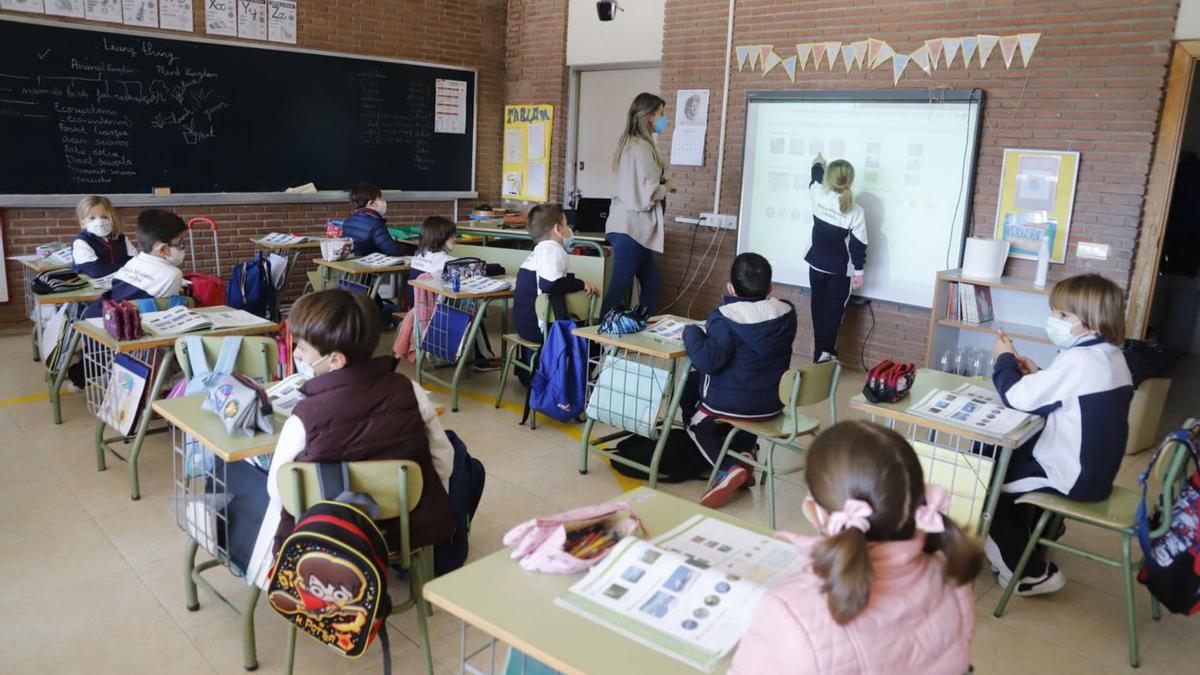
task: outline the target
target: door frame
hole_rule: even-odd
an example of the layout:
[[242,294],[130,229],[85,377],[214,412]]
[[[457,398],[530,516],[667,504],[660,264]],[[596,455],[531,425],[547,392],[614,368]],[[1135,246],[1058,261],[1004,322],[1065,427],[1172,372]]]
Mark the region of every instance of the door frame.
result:
[[580,87],[581,73],[586,72],[659,68],[661,73],[662,61],[637,61],[636,62],[574,66],[569,67],[567,100],[568,112],[566,158],[564,164],[564,172],[562,204],[569,208],[572,193],[576,188],[575,176],[578,159],[578,142],[579,138],[578,127]]
[[1174,45],[1168,73],[1168,77],[1148,181],[1140,235],[1129,285],[1130,290],[1126,316],[1127,333],[1130,338],[1144,339],[1154,296],[1162,250],[1175,182],[1184,130],[1197,62],[1200,58],[1200,40],[1179,41]]

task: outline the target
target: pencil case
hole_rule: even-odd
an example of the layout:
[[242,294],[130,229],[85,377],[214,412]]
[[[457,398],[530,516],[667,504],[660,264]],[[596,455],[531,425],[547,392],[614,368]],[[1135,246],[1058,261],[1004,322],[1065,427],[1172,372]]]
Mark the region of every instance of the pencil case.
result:
[[604,558],[603,554],[585,558],[573,555],[567,550],[573,534],[589,530],[602,530],[609,534],[613,543],[626,536],[634,535],[645,536],[646,532],[642,522],[628,501],[582,507],[551,516],[531,519],[512,528],[503,538],[504,545],[512,547],[511,558],[518,559],[522,569],[553,574],[569,574],[584,571]]

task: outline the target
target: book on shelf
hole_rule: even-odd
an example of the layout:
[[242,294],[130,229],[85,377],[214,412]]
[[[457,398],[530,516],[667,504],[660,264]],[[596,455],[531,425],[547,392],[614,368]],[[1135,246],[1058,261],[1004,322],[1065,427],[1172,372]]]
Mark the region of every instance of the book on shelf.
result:
[[992,299],[991,288],[963,282],[950,282],[949,299],[947,310],[947,318],[954,321],[976,324],[986,323],[994,320],[994,311]]
[[1015,430],[1033,422],[1036,416],[1006,407],[997,393],[991,389],[968,383],[953,390],[935,389],[906,410],[912,414],[994,437],[1001,438]]
[[142,314],[142,323],[145,331],[155,336],[163,337],[188,333],[200,330],[215,330],[246,327],[269,323],[266,319],[254,315],[244,310],[223,310],[200,313],[183,306],[177,306],[164,311]]

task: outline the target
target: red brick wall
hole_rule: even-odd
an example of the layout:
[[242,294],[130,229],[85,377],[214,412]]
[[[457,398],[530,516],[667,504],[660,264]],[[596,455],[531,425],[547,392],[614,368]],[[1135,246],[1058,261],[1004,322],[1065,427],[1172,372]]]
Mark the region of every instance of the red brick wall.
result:
[[[298,46],[329,51],[434,62],[473,67],[478,71],[478,93],[476,183],[481,200],[497,200],[500,180],[500,135],[504,96],[505,0],[382,0],[370,3],[341,0],[309,0],[298,3]],[[348,208],[341,204],[263,204],[244,206],[185,206],[174,209],[185,219],[202,214],[221,223],[221,249],[223,269],[252,253],[248,237],[274,230],[309,234],[318,233],[327,219],[344,216]],[[5,254],[10,255],[28,253],[36,245],[57,239],[67,242],[79,229],[72,209],[9,209],[3,213]],[[9,302],[0,306],[0,330],[25,327],[22,278],[19,266],[8,264]],[[390,203],[389,223],[414,225],[427,215],[451,215],[452,203]],[[202,271],[212,271],[207,234],[197,237],[195,254]],[[195,2],[195,24],[197,37],[204,37],[204,2]],[[122,214],[127,232],[132,232],[138,209],[123,209]],[[473,205],[460,202],[460,211]],[[179,35],[171,31],[160,31],[165,35]]]
[[[737,0],[733,45],[773,44],[782,58],[794,54],[794,43],[824,40],[850,42],[871,37],[886,40],[903,54],[918,48],[928,38],[1041,31],[1042,37],[1029,68],[1004,69],[998,46],[986,70],[955,68],[938,70],[929,78],[912,63],[900,83],[905,89],[932,86],[987,90],[970,234],[988,236],[993,230],[1003,147],[1079,150],[1081,161],[1067,263],[1051,266],[1051,280],[1086,271],[1098,271],[1126,286],[1129,281],[1178,2],[1174,0],[1003,1],[812,0],[801,3],[773,0]],[[715,182],[727,11],[727,0],[676,0],[667,3],[662,68],[662,94],[672,108],[676,89],[706,88],[712,91],[705,165],[697,168],[670,167],[681,188],[669,203],[666,254],[661,262],[666,300],[673,298],[693,266],[687,258],[692,228],[674,223],[672,218],[711,210]],[[892,88],[891,67],[846,73],[839,63],[838,69],[799,73],[793,85],[779,67],[765,77],[748,69],[732,73],[720,212],[738,213],[746,92],[769,89]],[[866,356],[868,363],[887,357],[924,362],[929,311],[874,301],[876,324]],[[737,244],[731,233],[722,240],[712,277],[696,291],[691,315],[702,317],[717,300]],[[839,344],[842,360],[858,364],[869,319],[865,309],[849,308]],[[796,302],[802,321],[795,349],[798,354],[811,354],[812,342],[807,296],[794,289],[780,289],[780,295]],[[1111,244],[1110,258],[1102,263],[1074,258],[1074,244],[1081,240]],[[1032,277],[1032,266],[1023,262],[1010,265],[1010,273]],[[696,261],[709,239],[705,229],[696,243]],[[685,310],[692,300],[690,292],[674,310]]]

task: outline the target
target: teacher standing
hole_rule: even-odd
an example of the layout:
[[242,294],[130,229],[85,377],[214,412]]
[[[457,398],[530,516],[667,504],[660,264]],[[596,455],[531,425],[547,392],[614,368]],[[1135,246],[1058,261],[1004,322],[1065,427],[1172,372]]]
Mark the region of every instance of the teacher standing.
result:
[[660,286],[660,277],[652,255],[663,251],[664,231],[664,202],[666,194],[675,190],[672,180],[664,180],[665,163],[654,141],[654,135],[664,131],[668,123],[663,99],[650,93],[640,93],[633,101],[629,109],[624,132],[620,138],[614,157],[615,176],[613,197],[606,223],[607,238],[613,249],[613,264],[609,284],[602,301],[602,315],[625,301],[636,277],[640,288],[638,304],[645,306],[653,313]]

